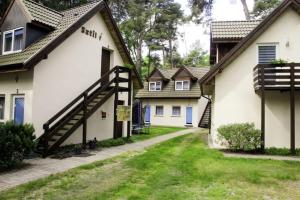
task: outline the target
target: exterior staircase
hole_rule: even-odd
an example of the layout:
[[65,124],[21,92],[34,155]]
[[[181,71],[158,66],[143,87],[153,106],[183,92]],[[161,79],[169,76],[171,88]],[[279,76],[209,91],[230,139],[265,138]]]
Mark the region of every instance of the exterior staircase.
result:
[[210,101],[208,102],[203,114],[198,126],[202,128],[210,128],[211,118],[211,103]]
[[[118,92],[130,92],[131,76],[131,69],[124,67],[116,66],[104,75],[76,98],[55,115],[50,119],[43,125],[44,130],[44,134],[38,138],[37,152],[43,155],[43,157],[46,157],[58,149],[61,144],[65,141],[82,125],[83,129],[83,139],[82,144],[84,148],[86,144],[86,135],[87,119],[93,115],[107,100],[115,94],[116,97],[118,97]],[[112,75],[110,74],[115,74],[114,78],[107,83],[104,83],[104,79],[105,80]],[[119,76],[123,73],[128,73],[128,79]],[[128,83],[128,87],[121,87],[119,83]]]

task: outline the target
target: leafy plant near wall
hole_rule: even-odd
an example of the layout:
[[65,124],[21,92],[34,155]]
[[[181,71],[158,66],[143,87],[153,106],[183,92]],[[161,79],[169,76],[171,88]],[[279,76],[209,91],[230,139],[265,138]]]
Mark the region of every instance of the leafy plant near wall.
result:
[[283,59],[277,59],[275,60],[274,60],[270,63],[273,64],[286,64],[289,62]]
[[29,124],[21,125],[17,125],[12,122],[7,122],[0,125],[0,170],[8,169],[19,166],[24,158],[26,156],[33,152],[35,145],[34,139],[35,139],[33,126]]
[[[290,149],[288,148],[278,148],[272,147],[270,148],[266,148],[265,150],[265,154],[272,155],[286,156],[290,156],[292,155]],[[300,149],[296,149],[296,156],[300,156]]]
[[224,145],[227,146],[230,150],[235,151],[255,151],[260,149],[261,143],[261,131],[255,128],[254,124],[252,123],[238,123],[234,124],[231,124],[222,126],[218,128],[218,138],[221,142],[223,146]]

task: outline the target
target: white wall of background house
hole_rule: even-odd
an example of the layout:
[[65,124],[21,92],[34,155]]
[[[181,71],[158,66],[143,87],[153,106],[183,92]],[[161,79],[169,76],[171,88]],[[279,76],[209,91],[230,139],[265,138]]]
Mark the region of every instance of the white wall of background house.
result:
[[[231,123],[251,122],[255,123],[256,127],[260,129],[261,107],[261,100],[259,95],[255,93],[254,89],[253,74],[253,68],[257,65],[258,59],[258,45],[266,43],[278,43],[278,58],[286,60],[290,62],[300,62],[300,39],[299,35],[300,31],[300,17],[298,13],[291,9],[289,9],[279,18],[250,46],[237,58],[220,73],[215,78],[215,89],[213,97],[212,116],[212,140],[216,147],[220,147],[217,138],[217,128],[223,125]],[[266,147],[290,147],[290,117],[289,92],[283,93],[276,91],[272,92],[266,91]],[[300,101],[298,101],[300,95],[297,91],[296,94],[296,147],[300,148],[300,123],[297,123],[300,119]]]
[[[143,100],[143,106],[150,105],[151,107],[150,117],[150,121],[151,125],[164,126],[173,126],[182,127],[186,125],[186,108],[188,107],[192,107],[192,124],[190,124],[194,127],[198,127],[199,122],[202,115],[204,111],[207,101],[208,100],[201,98],[203,99],[153,99]],[[157,116],[155,110],[156,112],[156,106],[163,106],[164,111],[162,116]],[[172,113],[172,109],[175,105],[175,107],[180,107],[181,112],[179,116],[174,116]]]

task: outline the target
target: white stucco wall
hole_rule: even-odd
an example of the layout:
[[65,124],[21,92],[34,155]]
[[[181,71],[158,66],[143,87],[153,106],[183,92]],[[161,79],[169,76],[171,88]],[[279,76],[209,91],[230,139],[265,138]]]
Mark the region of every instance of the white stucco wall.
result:
[[[199,99],[148,99],[142,100],[143,107],[147,105],[151,105],[150,120],[151,125],[162,126],[171,126],[184,127],[186,124],[186,107],[192,107],[192,123],[193,127],[198,127],[199,122],[201,118],[207,102],[207,100],[203,98]],[[179,116],[172,116],[172,107],[175,106],[180,106],[181,108],[181,115]],[[162,116],[156,116],[155,112],[156,108],[156,106],[163,106],[164,108],[164,115]]]
[[[300,62],[300,39],[299,35],[300,31],[300,15],[290,8],[249,47],[223,71],[216,76],[215,81],[215,95],[213,96],[212,125],[212,141],[216,147],[220,147],[217,141],[217,128],[222,125],[232,123],[253,122],[260,130],[261,100],[259,95],[255,93],[253,85],[253,69],[258,62],[257,45],[261,43],[278,43],[278,58],[284,59],[290,62]],[[289,101],[289,93],[281,93],[280,91],[272,92],[268,91],[266,97],[266,147],[289,147],[290,141]],[[300,148],[300,124],[296,123],[296,146]],[[300,117],[300,103],[298,100],[299,94],[296,95],[296,122]],[[287,42],[289,42],[289,46],[286,46]]]
[[[42,125],[49,119],[85,90],[93,83],[99,79],[101,74],[101,56],[102,48],[106,48],[112,51],[111,58],[111,69],[116,65],[125,65],[109,32],[101,15],[97,14],[88,21],[84,26],[86,29],[95,30],[98,34],[103,33],[101,41],[81,33],[81,28],[68,38],[58,47],[48,55],[48,59],[41,61],[34,69],[34,75],[33,88],[34,92],[33,101],[33,113],[32,115],[33,123],[36,129],[37,137],[43,133]],[[99,140],[113,138],[113,105],[114,97],[111,97],[88,121],[87,139],[92,139],[95,137]],[[82,130],[80,127],[64,144],[77,143],[81,142]],[[127,105],[127,93],[124,92],[119,95],[119,100],[125,100],[125,105]],[[107,113],[107,119],[101,119],[101,110]],[[127,130],[126,123],[124,123],[123,133],[125,136]]]
[[24,95],[25,99],[24,106],[24,123],[31,123],[32,121],[32,102],[33,92],[32,87],[33,89],[32,82],[33,72],[31,71],[27,71],[29,72],[23,72],[4,74],[0,74],[0,95],[5,97],[4,119],[5,120],[0,120],[0,122],[4,121],[13,120],[13,96],[16,95]]

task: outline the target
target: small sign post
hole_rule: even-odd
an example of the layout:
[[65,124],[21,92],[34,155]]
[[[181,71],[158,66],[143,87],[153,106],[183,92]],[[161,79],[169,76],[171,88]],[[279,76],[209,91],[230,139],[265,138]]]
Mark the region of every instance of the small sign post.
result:
[[130,117],[131,111],[131,106],[129,106],[119,105],[117,108],[117,121],[131,121]]

